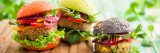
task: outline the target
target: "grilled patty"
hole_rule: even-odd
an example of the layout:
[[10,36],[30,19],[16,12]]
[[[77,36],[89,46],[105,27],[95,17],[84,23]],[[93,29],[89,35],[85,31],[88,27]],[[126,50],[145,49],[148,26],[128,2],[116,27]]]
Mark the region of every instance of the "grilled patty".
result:
[[32,40],[36,40],[39,36],[44,35],[42,36],[47,36],[50,31],[52,31],[56,30],[56,28],[52,28],[40,27],[28,26],[29,27],[24,27],[23,30],[17,31],[18,35],[18,37],[20,37],[22,39]]
[[58,23],[59,26],[68,28],[77,30],[88,31],[92,28],[90,23],[77,23],[70,21],[65,18],[60,18],[59,22]]

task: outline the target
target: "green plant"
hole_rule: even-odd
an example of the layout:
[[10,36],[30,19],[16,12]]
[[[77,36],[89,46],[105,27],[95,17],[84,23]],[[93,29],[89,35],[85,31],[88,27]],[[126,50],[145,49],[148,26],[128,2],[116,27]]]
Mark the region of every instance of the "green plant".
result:
[[22,0],[1,0],[0,3],[1,1],[1,6],[3,6],[3,7],[0,12],[0,19],[2,19],[7,18],[12,19],[16,18],[17,13],[20,8],[20,7],[24,5],[24,1]]
[[146,10],[152,8],[157,7],[159,0],[135,0],[130,4],[130,8],[126,11],[126,14],[127,18],[126,19],[131,22],[133,22],[139,20],[144,20],[152,22],[155,22],[157,18],[155,17],[157,16],[150,15],[146,15]]

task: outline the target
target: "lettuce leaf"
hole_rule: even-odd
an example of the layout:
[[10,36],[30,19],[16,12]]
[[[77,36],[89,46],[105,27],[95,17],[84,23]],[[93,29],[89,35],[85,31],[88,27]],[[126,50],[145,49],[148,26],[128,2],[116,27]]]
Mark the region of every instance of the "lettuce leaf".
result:
[[[72,18],[84,20],[85,19],[81,18],[80,12],[67,8],[63,7],[62,9],[67,15],[72,16]],[[88,18],[87,22],[96,22],[96,18],[94,18],[94,16],[87,15],[88,17],[86,18]]]
[[28,40],[25,39],[25,40],[20,39],[17,35],[18,34],[14,34],[13,37],[13,39],[17,42],[22,43],[20,44],[24,44],[35,47],[40,48],[47,46],[48,43],[52,42],[56,43],[56,39],[55,38],[57,37],[64,38],[64,34],[65,34],[64,30],[60,31],[53,31],[49,32],[48,36],[42,36],[44,35],[39,36],[39,38],[34,41]]

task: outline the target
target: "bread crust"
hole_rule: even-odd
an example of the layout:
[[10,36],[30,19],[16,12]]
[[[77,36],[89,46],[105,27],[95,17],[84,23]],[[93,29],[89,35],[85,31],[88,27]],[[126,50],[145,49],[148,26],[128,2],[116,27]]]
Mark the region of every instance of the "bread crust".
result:
[[29,16],[35,15],[39,13],[44,13],[52,10],[53,9],[54,9],[52,5],[48,2],[40,1],[34,1],[30,3],[23,6],[19,11],[17,15],[17,19],[20,18],[26,17]]

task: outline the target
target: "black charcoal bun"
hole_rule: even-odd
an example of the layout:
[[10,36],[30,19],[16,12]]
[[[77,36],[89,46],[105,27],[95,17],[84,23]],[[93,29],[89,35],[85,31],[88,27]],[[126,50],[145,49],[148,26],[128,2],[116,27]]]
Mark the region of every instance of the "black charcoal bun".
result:
[[121,33],[119,34],[123,33],[121,34],[126,33],[132,32],[133,29],[132,26],[129,24],[130,23],[125,20],[118,18],[111,18],[109,19],[108,19],[104,21],[102,21],[96,24],[96,26],[94,28],[94,35],[99,34],[118,34]]

